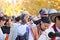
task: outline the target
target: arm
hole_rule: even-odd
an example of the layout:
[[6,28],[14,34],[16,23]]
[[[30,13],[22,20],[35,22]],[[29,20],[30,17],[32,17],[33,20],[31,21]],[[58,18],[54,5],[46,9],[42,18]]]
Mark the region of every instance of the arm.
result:
[[34,40],[33,36],[32,35],[30,30],[29,35],[29,36],[28,40]]
[[34,28],[33,32],[34,30],[34,40],[38,40],[38,34],[37,27],[32,27]]
[[38,36],[37,27],[33,27],[31,30],[31,33],[34,39],[34,40],[38,40]]

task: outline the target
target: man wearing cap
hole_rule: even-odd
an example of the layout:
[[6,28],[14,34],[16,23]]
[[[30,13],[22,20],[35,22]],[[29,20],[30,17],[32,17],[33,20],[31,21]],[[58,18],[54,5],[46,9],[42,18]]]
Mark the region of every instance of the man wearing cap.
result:
[[42,18],[47,17],[48,17],[48,10],[44,8],[42,8],[39,12],[41,19],[38,20],[33,22],[37,25],[38,24],[39,24]]
[[[21,39],[21,40],[24,40],[25,39],[24,37],[26,32],[26,29],[28,25],[26,25],[26,22],[28,22],[28,18],[29,18],[29,12],[28,11],[24,11],[21,16],[21,19],[19,19],[19,16],[18,19],[15,20],[18,20],[19,19],[19,21],[17,23],[15,23],[11,26],[11,31],[10,31],[9,40],[18,40]],[[20,22],[20,20],[23,20]]]
[[31,31],[32,32],[28,35],[30,35],[29,38],[29,40],[38,40],[38,39],[40,35],[38,35],[38,30],[40,30],[40,27],[39,29],[41,21],[43,18],[48,19],[48,11],[44,8],[39,11],[39,12],[41,16],[41,19],[39,19],[36,21],[33,22],[38,26],[36,27],[31,28],[30,32]]
[[48,10],[44,8],[42,8],[39,12],[42,18],[43,17],[48,17]]
[[[60,31],[60,12],[54,12],[56,13],[52,13],[50,14],[51,20],[51,21],[55,23],[54,25],[50,27],[42,33],[42,34],[39,38],[38,40],[60,40],[60,39],[57,35],[59,34],[53,35],[55,34],[51,34],[54,33],[59,33]],[[53,32],[51,33],[49,32]],[[50,37],[51,36],[53,37]]]
[[[55,9],[49,9],[48,11],[48,15],[49,19],[51,19],[50,15],[52,14],[50,13],[57,13],[57,10]],[[50,27],[55,24],[50,20],[51,24]]]

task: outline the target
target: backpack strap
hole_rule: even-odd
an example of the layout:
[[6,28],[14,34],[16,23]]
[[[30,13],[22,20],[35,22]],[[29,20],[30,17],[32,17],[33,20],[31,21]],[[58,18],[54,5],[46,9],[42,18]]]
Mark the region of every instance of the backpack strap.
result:
[[20,36],[18,35],[16,39],[17,40],[24,40],[24,36]]
[[[55,25],[53,25],[52,27],[56,33],[57,32],[59,31],[57,30]],[[56,40],[56,38],[54,37],[52,38],[50,39],[52,40]]]

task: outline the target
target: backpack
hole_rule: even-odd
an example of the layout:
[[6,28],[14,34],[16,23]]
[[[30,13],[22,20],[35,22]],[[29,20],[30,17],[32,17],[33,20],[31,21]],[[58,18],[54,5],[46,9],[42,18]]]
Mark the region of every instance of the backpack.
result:
[[27,27],[26,32],[23,36],[18,35],[16,38],[16,40],[28,40],[29,32],[29,27],[28,29]]

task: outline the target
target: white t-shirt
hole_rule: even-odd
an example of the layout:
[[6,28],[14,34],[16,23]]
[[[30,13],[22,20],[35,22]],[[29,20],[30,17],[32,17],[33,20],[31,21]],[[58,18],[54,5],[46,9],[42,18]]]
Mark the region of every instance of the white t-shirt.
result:
[[4,40],[4,36],[2,31],[0,27],[0,40]]

